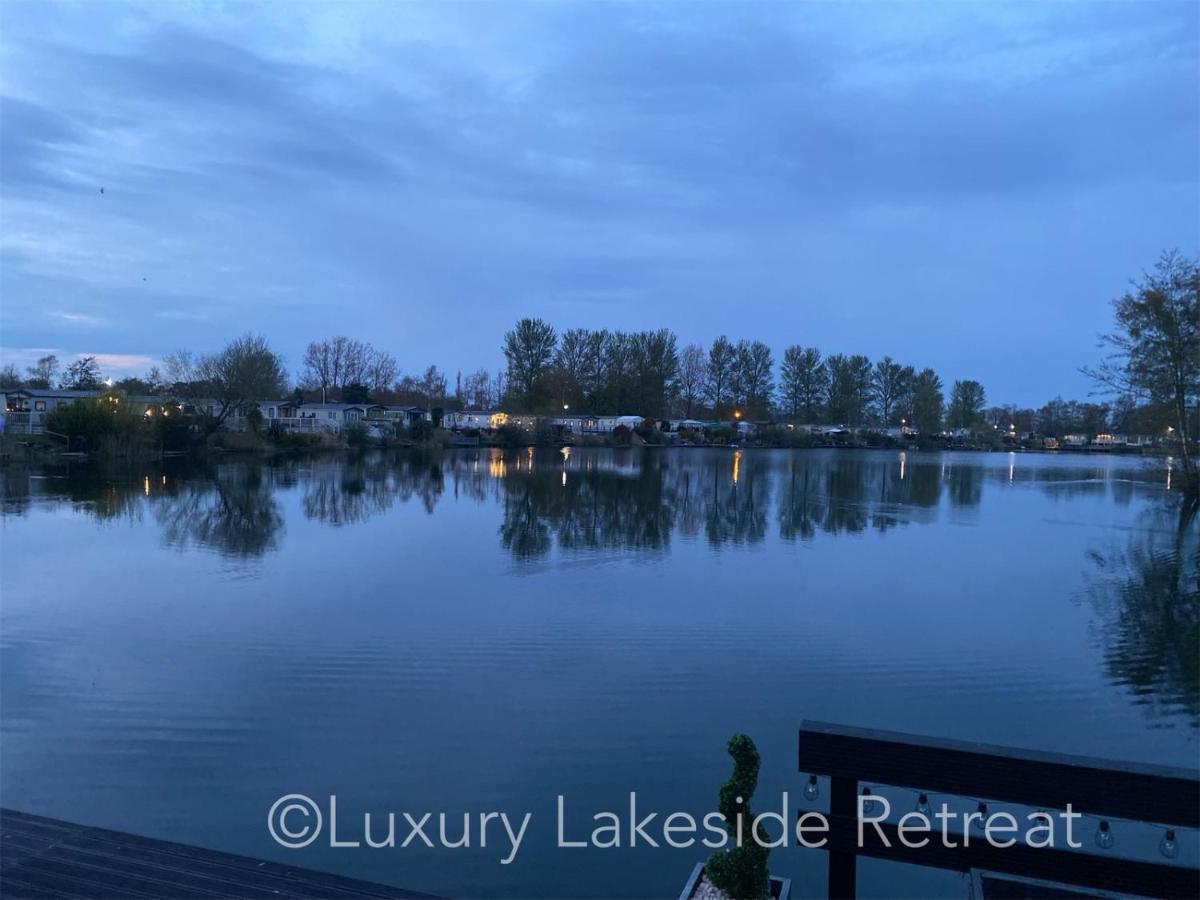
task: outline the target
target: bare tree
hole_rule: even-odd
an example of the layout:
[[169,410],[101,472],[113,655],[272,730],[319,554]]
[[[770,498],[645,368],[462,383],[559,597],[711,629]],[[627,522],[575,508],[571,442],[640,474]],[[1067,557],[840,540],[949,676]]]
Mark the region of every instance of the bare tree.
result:
[[466,377],[464,384],[464,403],[467,408],[479,410],[487,409],[491,404],[490,376],[486,369],[480,369]]
[[713,343],[708,354],[706,370],[706,395],[710,402],[714,415],[720,415],[720,409],[728,397],[735,358],[735,348],[725,335],[720,335]]
[[398,367],[395,358],[389,353],[374,347],[369,343],[341,336],[310,342],[304,354],[301,381],[308,388],[322,391],[322,400],[326,401],[331,390],[341,391],[352,385],[362,385],[375,392],[387,390],[396,377]]
[[691,418],[696,404],[702,397],[707,367],[707,358],[703,347],[691,343],[683,349],[679,359],[679,371],[677,383],[679,398],[683,403],[685,418]]
[[282,358],[271,350],[264,337],[248,333],[231,342],[222,350],[195,359],[185,350],[167,358],[168,372],[182,398],[193,400],[213,400],[214,413],[207,417],[206,430],[209,434],[218,429],[231,414],[252,401],[281,396],[286,390],[286,376]]
[[59,368],[59,361],[56,355],[50,354],[38,359],[35,364],[27,369],[28,379],[28,385],[35,388],[48,389],[54,384]]
[[425,400],[426,408],[432,410],[438,401],[444,400],[447,386],[446,377],[435,365],[431,365],[425,371],[418,384]]

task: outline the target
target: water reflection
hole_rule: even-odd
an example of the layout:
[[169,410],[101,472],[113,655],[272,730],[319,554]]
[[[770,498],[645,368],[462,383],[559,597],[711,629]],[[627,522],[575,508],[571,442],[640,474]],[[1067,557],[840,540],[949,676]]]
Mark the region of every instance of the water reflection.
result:
[[1090,554],[1095,567],[1089,593],[1099,615],[1105,662],[1111,680],[1129,689],[1141,703],[1186,710],[1196,725],[1200,717],[1200,532],[1194,510],[1163,503],[1144,511],[1137,531],[1123,544],[1114,543],[1097,549]]
[[[1170,511],[1162,462],[996,454],[575,450],[380,454],[103,470],[79,466],[0,474],[4,517],[3,615],[5,795],[33,809],[102,822],[115,801],[138,830],[169,835],[183,787],[213,835],[225,835],[231,820],[249,823],[225,848],[260,853],[263,786],[338,785],[367,807],[382,795],[430,808],[465,799],[495,809],[561,784],[587,809],[602,809],[629,790],[628,772],[649,772],[673,808],[702,810],[726,771],[720,747],[734,729],[761,735],[781,790],[794,789],[794,729],[805,718],[1149,762],[1191,764],[1200,716],[1200,585],[1196,525]],[[444,858],[405,857],[413,885],[465,897],[497,885],[508,896],[555,896],[560,859],[549,851],[510,871],[481,855],[448,882]],[[614,894],[664,894],[679,881],[675,864],[652,854],[613,875],[609,856],[567,861]],[[378,878],[388,877],[384,856],[366,854]],[[478,747],[506,749],[480,766]],[[316,867],[337,868],[335,852]]]
[[277,548],[283,522],[277,498],[298,489],[303,516],[334,528],[359,524],[415,499],[431,514],[444,496],[501,506],[500,543],[518,560],[533,560],[551,553],[611,549],[657,552],[669,548],[673,534],[704,537],[711,546],[761,544],[774,530],[785,542],[806,541],[820,534],[850,534],[936,520],[939,508],[969,512],[979,506],[987,482],[1008,489],[1035,488],[1054,498],[1109,496],[1116,504],[1127,505],[1139,491],[1160,492],[1165,471],[1131,468],[1113,472],[1100,465],[1018,465],[1016,455],[951,457],[882,453],[652,452],[576,451],[489,451],[442,455],[408,454],[278,461],[239,461],[211,467],[181,466],[138,473],[77,466],[35,474],[7,469],[1,481],[4,514],[25,514],[35,500],[66,504],[97,519],[138,518],[149,508],[172,546],[200,544],[233,556],[259,556]]
[[150,507],[162,530],[164,543],[182,550],[197,545],[234,558],[254,558],[276,549],[285,523],[273,493],[272,484],[267,472],[257,466],[228,465],[217,468],[207,480],[178,480],[160,479],[161,491],[150,496]]

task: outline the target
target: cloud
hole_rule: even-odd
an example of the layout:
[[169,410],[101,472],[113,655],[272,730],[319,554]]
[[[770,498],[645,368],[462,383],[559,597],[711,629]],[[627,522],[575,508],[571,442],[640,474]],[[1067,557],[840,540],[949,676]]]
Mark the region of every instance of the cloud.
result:
[[[183,345],[209,351],[245,328],[263,332],[293,362],[309,340],[338,331],[386,345],[408,369],[498,367],[501,335],[519,315],[542,315],[561,327],[674,327],[684,343],[722,334],[769,338],[778,356],[789,342],[898,358],[955,377],[980,377],[993,399],[1033,403],[1055,393],[1083,393],[1076,367],[1092,359],[1110,298],[1165,247],[1200,248],[1198,9],[1194,4],[572,5],[363,4],[293,11],[268,3],[227,8],[170,4],[10,4],[0,38],[0,193],[7,225],[0,237],[0,324],[13,344],[77,347],[79,325],[102,329],[103,343],[154,358]],[[1029,366],[1010,365],[1012,346],[1027,347]]]
[[60,311],[52,311],[47,314],[53,318],[77,325],[96,326],[104,324],[105,320],[97,316],[85,313]]
[[72,361],[87,356],[94,356],[102,371],[107,375],[121,375],[142,374],[153,366],[160,365],[161,361],[143,354],[127,354],[95,352],[93,353],[77,353],[72,357]]

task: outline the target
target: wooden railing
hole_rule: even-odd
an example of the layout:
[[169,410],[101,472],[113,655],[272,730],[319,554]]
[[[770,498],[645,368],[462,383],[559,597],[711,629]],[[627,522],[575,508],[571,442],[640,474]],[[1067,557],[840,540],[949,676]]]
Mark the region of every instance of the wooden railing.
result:
[[[799,772],[829,778],[828,892],[830,897],[855,897],[858,855],[962,872],[979,870],[1143,896],[1200,897],[1200,872],[1190,866],[1120,856],[1116,851],[1072,850],[1059,846],[1042,848],[1020,843],[1010,847],[996,847],[979,836],[951,847],[941,840],[938,824],[925,847],[913,848],[902,843],[895,823],[864,826],[859,842],[859,797],[862,786],[886,798],[888,786],[905,789],[906,805],[911,792],[924,792],[935,810],[947,799],[969,798],[1050,811],[1072,810],[1088,817],[1157,824],[1162,829],[1189,829],[1192,833],[1175,838],[1196,843],[1195,829],[1200,828],[1200,779],[1195,771],[1030,751],[805,721],[799,732]],[[1076,840],[1092,842],[1092,834],[1077,833]]]

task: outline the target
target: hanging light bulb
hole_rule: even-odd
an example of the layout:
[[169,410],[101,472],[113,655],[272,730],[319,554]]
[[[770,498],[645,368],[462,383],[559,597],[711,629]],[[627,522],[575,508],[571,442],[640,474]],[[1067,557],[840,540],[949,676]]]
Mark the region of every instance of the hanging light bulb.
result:
[[809,801],[813,801],[817,799],[819,795],[818,779],[816,775],[811,775],[808,780],[803,792],[804,798]]
[[1169,859],[1175,858],[1178,852],[1178,847],[1174,830],[1167,829],[1159,845],[1160,854]]
[[988,817],[988,805],[984,802],[980,801],[977,806],[979,817],[972,819],[972,826],[979,831],[984,831],[986,822]]
[[923,792],[921,792],[918,797],[916,807],[916,812],[927,817],[931,816],[931,809],[927,794]]
[[[862,813],[868,816],[872,815],[878,811],[879,805],[877,801],[873,799],[867,799],[862,804]],[[862,796],[868,798],[872,797],[872,793],[870,788],[864,787],[862,791]]]
[[1096,844],[1102,849],[1108,849],[1112,847],[1114,842],[1114,838],[1108,820],[1101,820],[1095,838]]

